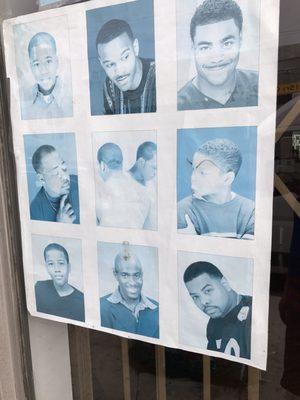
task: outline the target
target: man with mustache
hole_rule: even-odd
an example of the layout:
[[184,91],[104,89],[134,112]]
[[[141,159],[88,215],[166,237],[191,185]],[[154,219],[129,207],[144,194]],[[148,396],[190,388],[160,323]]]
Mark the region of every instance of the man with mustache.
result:
[[239,5],[233,0],[205,0],[196,10],[190,24],[190,33],[197,75],[178,91],[178,110],[185,110],[221,108],[235,107],[257,106],[258,98],[258,73],[251,71],[237,69],[242,41],[243,16]]
[[22,119],[48,118],[55,118],[68,117],[72,116],[72,99],[71,90],[62,80],[59,75],[59,63],[56,42],[53,36],[46,32],[39,32],[30,39],[28,46],[28,53],[31,71],[35,81],[36,82],[30,93],[24,93],[24,106],[22,110]]
[[101,27],[96,40],[96,45],[100,63],[106,74],[106,78],[103,89],[104,105],[104,114],[119,114],[156,112],[156,91],[155,64],[153,60],[143,58],[139,57],[139,40],[135,38],[131,28],[125,20],[114,19],[107,22]]
[[36,172],[37,184],[41,187],[30,205],[30,217],[34,220],[71,223],[80,224],[78,189],[78,183],[77,176],[69,174],[67,165],[53,146],[49,145],[41,145],[34,153],[32,157],[32,163],[33,167]]
[[189,265],[184,274],[183,279],[189,294],[197,307],[204,313],[210,317],[207,327],[208,350],[219,351],[233,356],[250,359],[251,347],[251,327],[252,305],[252,297],[239,294],[232,289],[228,281],[216,266],[208,262],[199,261]]
[[112,293],[101,298],[100,301],[101,326],[150,337],[159,338],[159,310],[157,302],[147,297],[142,293],[143,281],[143,271],[141,261],[131,250],[128,242],[124,242],[121,250],[116,256],[114,262],[114,268],[113,273],[118,285],[117,289]]

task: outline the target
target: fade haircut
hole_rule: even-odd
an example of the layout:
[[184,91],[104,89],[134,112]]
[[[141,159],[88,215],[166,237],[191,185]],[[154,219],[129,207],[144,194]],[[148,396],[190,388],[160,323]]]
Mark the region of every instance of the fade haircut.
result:
[[242,156],[238,146],[230,140],[226,139],[215,139],[213,140],[209,140],[202,144],[196,152],[196,154],[200,154],[206,156],[210,159],[222,170],[226,172],[233,171],[236,177],[242,163]]
[[223,278],[223,274],[221,272],[214,264],[207,262],[201,261],[197,261],[199,262],[195,262],[188,266],[184,273],[183,279],[185,283],[189,282],[201,275],[205,273],[209,275],[209,276],[217,279],[221,279]]
[[42,43],[49,43],[52,48],[53,48],[56,54],[57,50],[57,49],[55,40],[51,34],[44,32],[39,32],[32,37],[28,45],[28,53],[30,58],[31,51],[33,48],[38,46]]
[[102,160],[111,170],[121,170],[123,165],[123,157],[122,152],[119,146],[113,143],[105,143],[105,144],[101,146],[98,150],[97,155],[97,159],[99,163],[100,164]]
[[32,157],[32,165],[34,169],[37,173],[41,173],[41,168],[42,158],[45,156],[43,155],[49,154],[57,150],[52,146],[50,145],[42,145],[35,151]]
[[157,145],[154,143],[150,141],[146,141],[140,145],[139,146],[137,150],[136,160],[140,159],[138,158],[142,158],[146,161],[150,160],[153,158],[157,151]]
[[105,44],[120,36],[121,34],[126,33],[132,41],[134,37],[132,30],[130,26],[126,21],[118,19],[112,19],[105,23],[101,28],[97,36],[96,41],[96,47],[97,49],[99,44]]
[[68,253],[65,248],[61,245],[56,243],[49,243],[44,250],[44,260],[46,261],[47,252],[52,250],[56,250],[61,252],[63,253],[68,264],[69,264],[69,257]]
[[193,42],[197,26],[201,26],[228,20],[233,19],[240,32],[242,31],[243,21],[243,17],[241,9],[237,3],[233,0],[205,0],[202,4],[198,6],[191,20],[190,29],[190,35]]

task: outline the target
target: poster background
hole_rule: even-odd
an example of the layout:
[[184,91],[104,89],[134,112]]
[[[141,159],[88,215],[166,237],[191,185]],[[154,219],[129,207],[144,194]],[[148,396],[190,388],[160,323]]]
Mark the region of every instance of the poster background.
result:
[[[274,160],[274,139],[276,110],[279,0],[264,0],[261,5],[259,107],[245,107],[241,113],[234,109],[177,112],[177,75],[176,0],[154,1],[155,15],[155,48],[157,72],[157,112],[151,114],[136,114],[117,116],[90,116],[89,71],[87,40],[86,11],[117,3],[121,0],[92,0],[69,7],[60,8],[17,18],[4,23],[6,66],[11,85],[11,110],[17,171],[22,235],[24,273],[26,285],[27,307],[33,316],[42,316],[35,310],[34,285],[34,275],[31,242],[31,234],[82,239],[83,278],[85,293],[86,323],[72,322],[77,325],[112,333],[109,329],[99,328],[99,292],[97,254],[97,242],[122,243],[125,239],[136,245],[158,247],[160,268],[159,273],[160,297],[160,341],[149,338],[117,331],[120,336],[223,358],[262,369],[266,368],[268,332],[268,315],[273,188]],[[211,128],[225,126],[257,126],[256,225],[256,239],[251,241],[228,239],[205,237],[178,234],[176,227],[176,176],[177,154],[177,129]],[[178,281],[177,250],[233,257],[246,257],[254,260],[253,289],[253,300],[252,359],[246,360],[178,343]],[[158,231],[115,229],[111,228],[103,229],[95,225],[95,194],[92,137],[93,132],[139,131],[157,131],[158,159]],[[69,21],[70,59],[74,95],[74,114],[72,118],[54,119],[50,121],[21,121],[19,94],[13,36],[13,26],[20,23],[56,18],[66,15]],[[30,221],[23,135],[29,134],[50,132],[74,132],[76,138],[81,212],[81,226]],[[46,319],[66,321],[49,314]],[[139,0],[125,5],[139,4]]]

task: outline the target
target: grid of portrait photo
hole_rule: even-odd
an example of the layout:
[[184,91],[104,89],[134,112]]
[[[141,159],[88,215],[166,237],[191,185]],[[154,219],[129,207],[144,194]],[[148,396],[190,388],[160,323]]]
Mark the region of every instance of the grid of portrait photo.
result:
[[[32,315],[111,333],[119,336],[223,358],[261,368],[266,366],[268,317],[268,290],[270,265],[276,84],[276,68],[279,0],[91,0],[6,21],[4,25],[6,65],[11,89],[11,110],[17,171],[27,308]],[[268,14],[268,25],[263,19]]]

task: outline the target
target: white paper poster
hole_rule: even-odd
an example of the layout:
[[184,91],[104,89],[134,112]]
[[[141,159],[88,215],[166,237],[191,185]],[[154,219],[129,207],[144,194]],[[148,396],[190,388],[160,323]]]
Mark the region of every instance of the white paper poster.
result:
[[265,369],[267,354],[269,282],[270,268],[277,71],[279,0],[138,0],[134,1],[95,0],[63,8],[50,10],[5,21],[4,32],[7,73],[11,83],[11,108],[22,233],[24,267],[28,310],[32,315],[82,326],[152,343],[228,359]]

